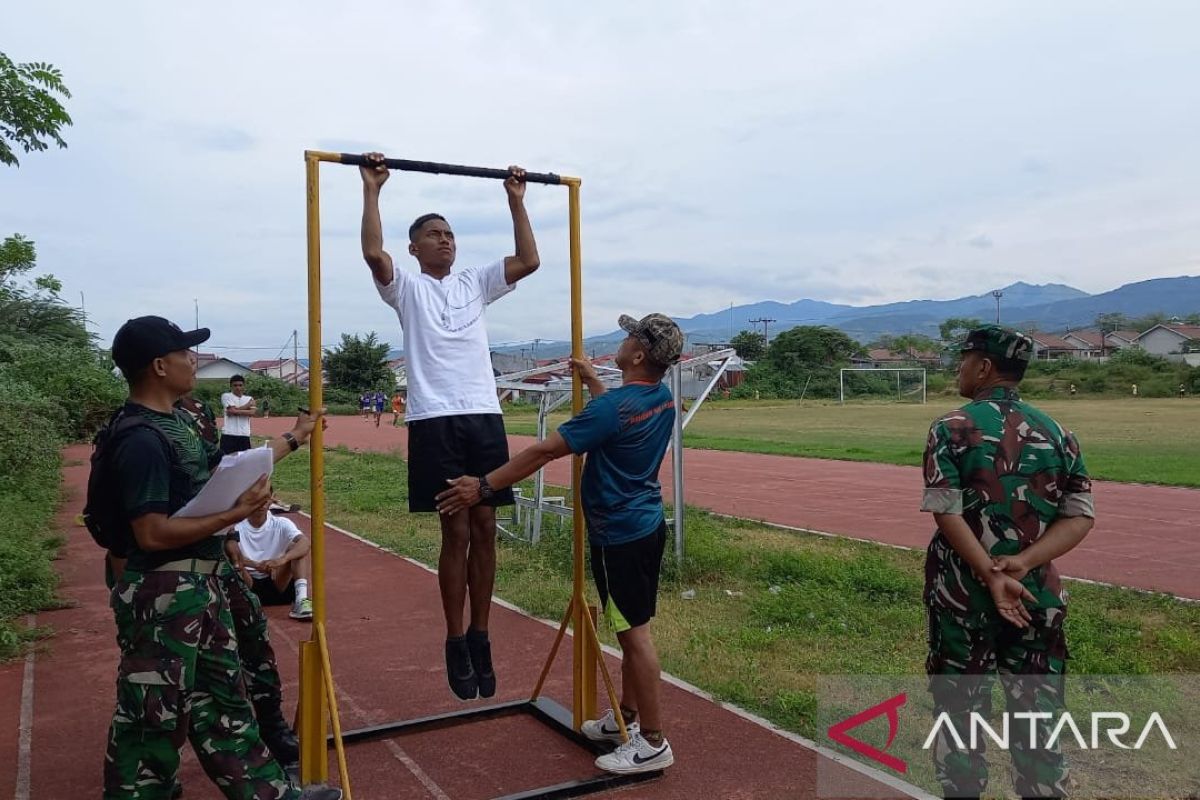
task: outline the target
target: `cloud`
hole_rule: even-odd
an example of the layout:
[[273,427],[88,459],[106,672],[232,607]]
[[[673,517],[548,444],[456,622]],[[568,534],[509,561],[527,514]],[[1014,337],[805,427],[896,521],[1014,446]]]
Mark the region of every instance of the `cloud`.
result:
[[171,127],[171,134],[183,139],[202,150],[234,153],[252,151],[258,142],[253,135],[246,131],[235,127],[225,126],[212,126],[200,124],[177,123]]
[[[0,171],[0,219],[38,242],[40,267],[64,280],[64,297],[83,291],[102,340],[134,312],[191,319],[194,297],[223,344],[281,342],[306,323],[304,149],[358,152],[373,149],[404,157],[496,166],[512,163],[582,177],[585,326],[589,333],[611,330],[616,314],[651,305],[684,317],[744,302],[808,297],[856,305],[921,297],[950,298],[977,291],[963,276],[986,275],[989,283],[1057,281],[1100,292],[1130,280],[1195,271],[1200,214],[1193,200],[1200,155],[1194,144],[1200,125],[1200,53],[1192,42],[1200,7],[1095,8],[1083,0],[1016,6],[956,3],[811,5],[703,0],[595,8],[537,0],[525,5],[367,1],[355,11],[364,18],[405,19],[405,46],[363,46],[361,37],[318,23],[316,0],[268,0],[240,9],[237,26],[197,5],[140,3],[116,18],[102,6],[48,0],[9,9],[4,21],[18,60],[46,60],[62,68],[71,91],[69,148],[25,157],[21,169]],[[325,339],[372,329],[398,343],[398,322],[374,294],[358,249],[362,186],[355,169],[324,164],[320,175]],[[459,264],[484,263],[511,252],[511,225],[502,188],[494,181],[406,174],[390,180],[382,201],[386,241],[402,268],[407,224],[431,208],[447,215],[459,234]],[[544,267],[488,314],[492,334],[505,340],[566,337],[568,325],[566,190],[531,185],[527,201]],[[520,30],[519,47],[501,32]]]

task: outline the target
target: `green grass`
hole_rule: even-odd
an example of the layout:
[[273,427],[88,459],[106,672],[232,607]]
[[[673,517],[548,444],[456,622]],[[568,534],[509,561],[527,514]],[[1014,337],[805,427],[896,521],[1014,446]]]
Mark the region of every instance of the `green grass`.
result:
[[[815,736],[817,675],[916,675],[923,669],[926,625],[921,598],[923,554],[876,545],[795,533],[687,509],[687,562],[680,573],[668,556],[654,629],[665,669],[723,699],[735,702],[805,736]],[[1072,582],[1072,608],[1067,620],[1074,673],[1139,675],[1200,672],[1200,608],[1165,596]],[[435,565],[439,544],[438,524],[434,516],[400,513],[406,506],[406,465],[394,455],[351,453],[343,449],[326,453],[327,518],[395,552]],[[538,616],[559,620],[570,593],[570,533],[549,525],[537,547],[501,539],[498,555],[497,594]],[[277,466],[275,486],[290,500],[307,504],[307,468],[303,459],[287,459]],[[681,597],[684,589],[695,590],[694,600]],[[604,631],[601,636],[612,645],[614,637]]]
[[[959,399],[936,395],[927,405],[871,404],[845,405],[790,401],[707,401],[687,429],[684,440],[688,447],[919,466],[931,419],[961,404]],[[1200,403],[1193,399],[1040,400],[1036,404],[1078,435],[1092,477],[1116,481],[1200,487],[1200,469],[1196,468],[1200,442]],[[519,413],[505,420],[509,433],[534,434],[536,418]],[[566,414],[553,416],[552,427],[566,420]]]

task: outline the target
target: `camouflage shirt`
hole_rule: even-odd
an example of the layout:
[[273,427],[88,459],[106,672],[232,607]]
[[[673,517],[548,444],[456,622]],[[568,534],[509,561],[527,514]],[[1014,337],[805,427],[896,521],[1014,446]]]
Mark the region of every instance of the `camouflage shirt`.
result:
[[[200,492],[222,455],[216,445],[202,438],[191,416],[180,410],[164,414],[131,402],[126,405],[127,412],[141,414],[155,423],[172,442],[175,453],[169,452],[156,434],[144,428],[135,430],[120,441],[113,455],[112,467],[116,472],[122,512],[131,520],[148,513],[170,514]],[[146,570],[167,562],[187,558],[218,560],[223,556],[222,540],[217,537],[208,537],[193,544],[175,549],[150,552],[135,546],[130,552],[128,569]],[[183,496],[172,496],[172,486],[181,483],[187,486]],[[172,473],[176,469],[185,474],[186,481],[172,481]]]
[[[925,491],[921,510],[937,513],[961,515],[985,549],[991,556],[1014,555],[1037,541],[1056,518],[1066,516],[1094,516],[1091,485],[1076,438],[1046,414],[1021,401],[1016,389],[996,387],[983,392],[972,402],[937,419],[931,426],[924,458]],[[939,530],[927,550],[925,602],[961,613],[992,611],[994,604],[986,587],[975,577],[969,566],[953,549]],[[1031,571],[1022,581],[1043,608],[1065,607],[1066,598],[1057,570],[1052,562]]]

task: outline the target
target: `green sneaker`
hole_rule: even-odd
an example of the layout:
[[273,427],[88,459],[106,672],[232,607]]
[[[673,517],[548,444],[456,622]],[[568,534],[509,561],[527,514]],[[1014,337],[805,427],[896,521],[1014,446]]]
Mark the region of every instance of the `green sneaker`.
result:
[[292,619],[310,621],[313,616],[313,607],[311,598],[305,598],[296,600],[289,614]]

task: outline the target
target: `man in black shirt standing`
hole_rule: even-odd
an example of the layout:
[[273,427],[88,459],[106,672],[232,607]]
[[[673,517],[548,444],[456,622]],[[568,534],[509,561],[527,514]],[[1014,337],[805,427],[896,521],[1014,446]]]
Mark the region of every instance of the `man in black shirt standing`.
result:
[[[222,538],[215,536],[271,502],[266,474],[242,494],[228,511],[201,517],[183,518],[170,516],[201,490],[221,456],[218,448],[200,436],[186,412],[175,409],[175,403],[195,385],[195,357],[190,349],[208,339],[208,329],[185,332],[161,317],[139,317],[124,324],[113,340],[112,357],[131,386],[123,414],[140,415],[153,425],[132,427],[113,447],[111,459],[106,461],[116,501],[133,534],[127,562],[113,589],[113,606],[122,655],[117,677],[117,703],[109,733],[104,772],[104,798],[165,798],[175,782],[183,740],[189,739],[206,772],[227,798],[266,800],[337,800],[342,792],[326,787],[296,788],[263,743],[241,678],[234,625],[219,581],[231,567],[222,554]],[[301,414],[292,430],[271,443],[276,461],[307,441],[320,415]]]

